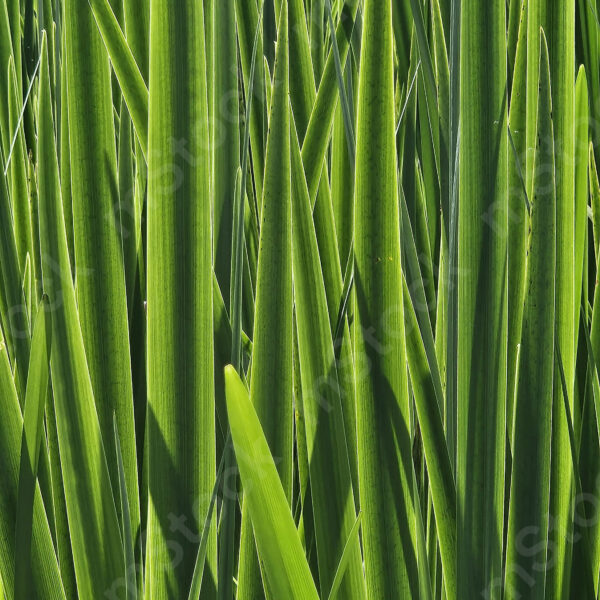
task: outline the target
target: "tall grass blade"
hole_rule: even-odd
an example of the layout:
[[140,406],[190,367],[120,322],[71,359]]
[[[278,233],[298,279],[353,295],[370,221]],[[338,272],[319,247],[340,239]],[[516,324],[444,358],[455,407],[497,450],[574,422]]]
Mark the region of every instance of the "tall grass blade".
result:
[[[335,574],[335,561],[343,552],[342,546],[350,532],[356,516],[354,508],[352,484],[337,370],[324,284],[319,258],[317,240],[311,213],[310,199],[303,168],[299,143],[295,126],[292,122],[291,141],[292,171],[292,202],[294,291],[302,394],[312,505],[315,527],[321,596],[329,595]],[[359,543],[357,539],[347,572],[341,584],[341,592],[345,598],[365,598]]]
[[[559,3],[551,2],[548,6],[548,16],[550,25],[547,30],[550,53],[550,70],[552,85],[552,97],[554,132],[556,155],[557,249],[556,280],[556,319],[557,325],[556,342],[561,350],[568,392],[572,412],[573,404],[576,354],[574,334],[575,326],[575,309],[580,300],[575,294],[575,246],[574,242],[575,224],[574,214],[575,191],[575,0],[567,0]],[[567,424],[560,396],[563,389],[555,385],[555,392],[558,396],[553,404],[552,431],[552,460],[550,513],[557,516],[556,526],[550,533],[548,542],[556,545],[557,565],[547,573],[546,594],[557,597],[568,596],[572,547],[566,536],[573,516],[573,468],[569,445]]]
[[457,444],[457,596],[464,599],[477,598],[488,591],[491,599],[499,597],[499,586],[494,587],[497,579],[501,581],[504,514],[504,472],[507,340],[507,217],[508,199],[507,176],[508,159],[505,1],[498,0],[482,3],[475,0],[463,0],[461,13],[460,118],[458,241],[458,263],[457,384],[458,415]]
[[42,42],[42,61],[38,120],[39,126],[38,142],[40,209],[40,236],[42,251],[42,274],[44,288],[48,296],[52,313],[52,340],[51,367],[54,401],[60,458],[78,594],[82,596],[100,596],[118,586],[125,571],[116,508],[112,492],[107,461],[88,368],[69,263],[53,127],[45,35]]
[[[197,515],[206,515],[215,479],[215,439],[212,300],[211,204],[209,182],[209,145],[206,54],[203,36],[197,33],[204,31],[203,3],[190,0],[173,4],[164,0],[150,0],[150,28],[149,177],[147,217],[148,386],[149,512],[146,570],[146,596],[154,598],[185,597],[189,591],[194,568],[196,535],[200,527]],[[208,569],[203,582],[203,596],[214,597],[216,582],[216,528],[213,524],[208,543]],[[188,529],[168,524],[170,514],[185,522]],[[171,560],[173,542],[181,549],[179,562]],[[175,142],[185,144],[186,152],[181,152]]]
[[77,304],[86,357],[113,489],[118,490],[118,470],[112,417],[116,413],[123,446],[123,458],[129,495],[133,531],[139,528],[140,516],[131,370],[124,267],[119,232],[111,218],[119,207],[115,138],[109,62],[91,11],[88,5],[77,0],[68,0],[64,3],[66,47],[67,91],[74,230],[74,245],[77,283],[76,288]]
[[[556,239],[556,192],[554,174],[554,153],[551,90],[548,49],[545,35],[541,29],[540,38],[541,52],[537,119],[538,139],[534,164],[532,208],[528,244],[527,279],[516,392],[512,454],[512,468],[507,545],[505,598],[519,598],[523,593],[532,598],[545,598],[545,569],[537,569],[535,565],[546,564],[548,520],[550,496],[550,461],[552,405],[555,357],[547,349],[554,347]],[[522,551],[522,537],[524,529],[529,527],[534,537],[536,553]]]
[[[292,242],[291,219],[290,140],[288,37],[288,2],[281,3],[269,125],[270,133],[267,142],[265,176],[262,202],[251,376],[250,396],[271,451],[277,462],[278,472],[288,503],[292,502],[292,450],[293,446],[292,377]],[[255,598],[262,593],[248,503],[244,501],[242,514],[238,588],[238,599]]]
[[397,199],[393,69],[392,1],[377,2],[366,0],[365,6],[359,77],[355,195],[355,275],[356,311],[354,325],[358,443],[360,502],[363,518],[363,547],[368,598],[417,594],[416,564],[409,426],[408,380],[406,368],[399,231],[400,224]]

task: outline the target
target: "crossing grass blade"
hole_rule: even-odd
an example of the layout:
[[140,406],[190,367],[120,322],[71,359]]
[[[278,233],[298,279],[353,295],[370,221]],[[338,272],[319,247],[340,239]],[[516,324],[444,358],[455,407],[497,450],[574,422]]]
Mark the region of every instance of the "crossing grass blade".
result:
[[24,597],[14,595],[16,561],[28,562],[22,568],[29,578],[28,582],[31,595],[61,599],[65,598],[49,528],[39,488],[34,482],[34,486],[31,507],[32,512],[28,516],[31,521],[30,556],[17,555],[15,545],[15,526],[18,508],[19,462],[23,425],[17,394],[11,371],[6,347],[0,343],[0,390],[4,409],[3,418],[0,422],[0,449],[4,458],[3,467],[0,471],[1,482],[0,489],[0,572],[7,600]]
[[[165,0],[150,0],[149,148],[147,226],[148,411],[147,417],[149,492],[149,511],[145,591],[152,598],[185,597],[189,591],[195,560],[194,546],[183,529],[169,529],[169,514],[184,519],[194,534],[199,531],[198,515],[206,515],[215,479],[215,435],[212,308],[211,205],[209,191],[209,143],[206,57],[204,39],[198,32],[204,31],[203,3],[190,0],[173,5]],[[216,593],[216,528],[213,523],[208,543],[208,564],[203,583],[202,597]],[[169,548],[176,542],[182,550],[181,561],[171,563]],[[185,143],[186,152],[180,152],[175,142]]]
[[443,569],[446,597],[450,599],[456,597],[456,498],[455,487],[448,450],[445,439],[439,401],[435,390],[442,385],[435,382],[436,374],[429,366],[426,352],[406,280],[403,277],[403,291],[405,311],[407,358],[417,414],[422,435],[425,458],[427,466],[434,509]]
[[507,335],[507,210],[508,206],[507,167],[508,155],[505,4],[504,0],[481,3],[476,0],[463,0],[461,8],[460,119],[458,242],[458,364],[457,496],[457,597],[469,599],[488,592],[491,598],[499,597],[501,586],[495,586],[496,579],[501,581],[504,514],[504,477]]
[[141,72],[108,0],[88,0],[91,7],[103,41],[109,54],[112,66],[116,75],[135,128],[144,156],[147,156],[148,140],[148,91]]
[[308,600],[317,600],[318,596],[289,507],[289,500],[283,487],[259,419],[245,387],[233,367],[227,366],[225,372],[227,406],[233,441],[243,487],[245,491],[244,500],[251,518],[258,551],[264,566],[266,585],[274,598],[284,598]]
[[[306,127],[306,132],[302,139],[302,156],[311,198],[314,203],[319,185],[327,145],[338,99],[338,85],[335,73],[335,57],[331,49],[325,64],[318,91]],[[339,22],[336,32],[337,45],[341,66],[345,64],[350,46],[350,42],[359,5],[359,0],[347,0],[341,10]]]
[[32,516],[40,450],[45,445],[43,420],[47,393],[49,388],[48,383],[51,340],[51,317],[48,310],[49,304],[48,298],[44,295],[38,308],[32,343],[23,416],[24,424],[21,445],[19,476],[18,498],[15,533],[15,556],[20,558],[15,563],[15,586],[14,595],[16,599],[27,598],[30,593],[30,585],[29,574],[32,566],[30,560],[31,554]]
[[415,539],[412,494],[412,472],[409,430],[408,379],[406,369],[399,232],[400,224],[397,199],[393,71],[392,2],[365,1],[358,95],[357,142],[355,192],[355,276],[356,311],[354,325],[358,443],[360,502],[363,518],[363,547],[368,598],[417,594]]
[[354,544],[358,542],[359,531],[362,517],[362,513],[359,513],[353,526],[349,534],[336,570],[328,598],[330,600],[334,600],[337,596],[351,556]]

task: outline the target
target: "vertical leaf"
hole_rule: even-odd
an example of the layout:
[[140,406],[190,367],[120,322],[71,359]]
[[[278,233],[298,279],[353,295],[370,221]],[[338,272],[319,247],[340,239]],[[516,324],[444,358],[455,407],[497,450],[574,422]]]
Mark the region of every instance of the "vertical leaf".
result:
[[[292,376],[292,268],[290,142],[288,36],[288,2],[284,0],[281,5],[273,84],[262,203],[252,360],[250,396],[272,454],[277,462],[278,471],[287,501],[292,502],[292,451],[293,445]],[[238,591],[238,598],[256,598],[262,594],[248,505],[245,501],[243,506]]]
[[38,122],[39,192],[40,236],[42,252],[42,275],[44,288],[49,298],[52,312],[52,337],[51,368],[54,398],[54,406],[66,505],[78,594],[83,597],[100,597],[108,590],[119,589],[119,582],[125,571],[118,522],[106,458],[83,341],[69,262],[53,126],[46,39],[44,35],[42,43],[42,56]]
[[501,578],[503,529],[507,336],[507,162],[508,158],[505,0],[493,0],[483,3],[478,0],[463,0],[461,13],[460,120],[458,240],[458,360],[457,498],[457,551],[458,571],[457,596],[464,599],[478,598],[487,590],[492,598],[499,597],[501,586],[495,587],[496,579]]
[[392,1],[365,0],[359,77],[355,198],[355,273],[356,311],[354,325],[358,441],[360,500],[363,517],[363,545],[368,598],[378,598],[417,595],[417,589],[408,388],[405,347],[397,191],[397,165],[395,147],[392,15]]
[[[186,597],[192,578],[200,515],[206,514],[215,478],[215,442],[212,303],[211,218],[209,175],[209,142],[205,47],[203,3],[194,0],[172,3],[167,0],[150,0],[150,33],[149,172],[147,219],[148,386],[149,512],[146,578],[146,595],[153,598]],[[203,584],[203,594],[214,595],[216,582],[216,530],[213,524],[208,544],[208,567]],[[174,514],[181,524],[168,520]],[[173,547],[180,549],[173,560]]]
[[[525,594],[531,598],[545,598],[545,570],[536,566],[546,564],[548,521],[550,494],[550,458],[552,405],[555,356],[547,350],[554,347],[556,239],[556,196],[554,172],[554,151],[549,60],[546,39],[542,29],[540,36],[541,52],[537,119],[538,127],[538,143],[534,160],[533,193],[528,246],[527,279],[515,406],[513,453],[507,545],[505,598],[518,598]],[[529,531],[527,547],[535,547],[535,552],[522,552],[524,530]]]
[[119,206],[115,137],[109,61],[89,6],[77,0],[67,0],[64,5],[71,182],[74,228],[74,247],[77,281],[76,291],[79,316],[89,370],[113,488],[118,490],[118,470],[112,417],[115,412],[123,444],[123,458],[131,507],[132,529],[137,532],[140,520],[132,387],[124,268],[119,232],[112,218]]

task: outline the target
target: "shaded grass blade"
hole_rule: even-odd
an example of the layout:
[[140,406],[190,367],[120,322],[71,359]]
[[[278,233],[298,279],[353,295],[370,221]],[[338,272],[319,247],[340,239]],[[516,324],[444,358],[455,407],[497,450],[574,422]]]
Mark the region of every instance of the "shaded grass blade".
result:
[[457,597],[466,599],[475,598],[486,592],[493,598],[499,597],[499,588],[493,584],[502,575],[502,546],[504,519],[504,480],[507,337],[507,213],[508,203],[507,170],[508,154],[505,1],[497,0],[482,3],[477,0],[463,0],[461,9],[460,119],[458,244],[457,401],[458,426],[457,433]]
[[[527,279],[515,403],[512,464],[506,562],[506,598],[517,598],[526,593],[531,598],[545,598],[545,569],[537,569],[535,565],[546,564],[548,520],[550,496],[550,461],[552,404],[555,356],[547,350],[554,346],[556,238],[556,195],[554,175],[554,153],[551,90],[548,49],[545,36],[542,29],[540,35],[541,52],[537,119],[539,140],[534,161],[533,193],[528,244]],[[536,553],[522,551],[522,534],[527,527],[532,533],[527,542],[535,545]]]
[[355,261],[354,286],[356,297],[356,311],[354,323],[354,358],[357,377],[356,388],[360,500],[363,517],[363,547],[368,598],[417,595],[415,530],[414,526],[408,384],[405,352],[399,229],[400,225],[397,197],[397,167],[395,143],[392,16],[392,1],[365,0],[359,76],[355,197]]
[[51,320],[48,297],[44,296],[38,308],[32,343],[23,416],[23,432],[21,442],[18,497],[15,538],[15,587],[14,596],[18,600],[27,598],[31,592],[29,574],[32,570],[31,557],[31,537],[32,533],[34,496],[41,447],[45,454],[44,410],[48,391],[51,338]]

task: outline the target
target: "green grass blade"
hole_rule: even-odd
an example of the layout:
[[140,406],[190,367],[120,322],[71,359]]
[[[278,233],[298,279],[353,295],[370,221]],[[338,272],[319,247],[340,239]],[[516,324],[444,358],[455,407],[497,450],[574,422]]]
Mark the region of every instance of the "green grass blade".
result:
[[233,367],[227,366],[225,373],[227,404],[232,436],[244,491],[244,501],[252,521],[258,552],[263,562],[268,587],[274,598],[317,600],[318,596],[289,507],[289,500],[283,487],[257,414],[248,396],[247,391]]
[[213,108],[211,120],[213,148],[212,165],[213,223],[214,232],[213,239],[214,269],[223,292],[226,307],[230,308],[230,298],[233,230],[234,216],[233,207],[235,195],[235,175],[240,163],[240,136],[237,55],[235,10],[234,1],[225,2],[218,0],[211,0],[213,36],[212,60],[212,102]]
[[[262,203],[254,330],[250,396],[272,453],[278,460],[278,470],[285,495],[290,503],[292,499],[292,450],[293,446],[292,377],[292,259],[289,114],[288,53],[288,17],[287,2],[283,2],[280,16],[269,127],[270,133],[267,143],[265,174]],[[248,505],[243,504],[238,592],[238,598],[255,598],[261,587]]]
[[492,599],[499,597],[499,587],[494,587],[495,581],[501,578],[504,511],[505,423],[507,341],[507,219],[508,197],[507,178],[508,158],[505,0],[498,0],[482,3],[477,0],[463,0],[461,9],[460,121],[458,241],[458,346],[457,355],[458,373],[457,486],[457,597],[463,599],[478,598],[487,591]]
[[354,116],[351,110],[344,83],[343,70],[336,38],[330,0],[325,0],[325,5],[329,27],[332,34],[332,48],[337,79],[346,137],[351,168],[353,174],[355,163],[355,143]]
[[236,174],[236,189],[235,196],[237,204],[234,214],[234,225],[232,249],[231,282],[232,287],[231,296],[232,336],[232,357],[231,362],[239,372],[241,361],[242,302],[242,286],[245,206],[245,196],[250,137],[251,137],[254,100],[254,89],[257,60],[257,53],[260,37],[260,26],[262,22],[262,12],[263,2],[257,25],[253,44],[248,87],[246,95],[246,117],[243,136],[241,165]]
[[15,561],[15,600],[28,599],[30,592],[30,580],[28,579],[32,566],[30,562],[34,496],[38,470],[38,464],[44,431],[43,419],[47,393],[51,342],[51,319],[48,298],[44,296],[37,311],[29,367],[23,419],[24,424],[21,444],[18,497],[15,540],[16,538],[15,555],[19,559]]
[[403,291],[406,328],[406,339],[408,364],[422,439],[434,510],[444,576],[446,598],[451,599],[456,598],[456,493],[449,455],[444,434],[443,423],[436,391],[441,385],[435,381],[436,376],[430,367],[406,279],[403,279]]
[[[556,311],[557,333],[556,342],[561,350],[571,409],[573,413],[576,350],[574,337],[575,325],[575,308],[579,301],[575,294],[575,245],[574,241],[575,225],[574,213],[575,191],[575,0],[566,0],[562,2],[551,2],[548,6],[549,26],[547,32],[550,60],[554,133],[554,142],[556,150],[557,261],[556,272]],[[553,404],[552,429],[552,451],[550,513],[557,516],[555,526],[549,535],[549,543],[555,544],[557,561],[555,568],[549,570],[546,583],[546,594],[555,597],[563,597],[569,594],[572,545],[566,535],[573,517],[573,466],[569,446],[567,425],[562,403],[559,396]],[[562,389],[555,384],[554,393],[562,396]]]
[[337,567],[328,598],[328,600],[334,600],[336,599],[351,556],[355,545],[358,541],[360,527],[362,516],[360,512],[356,518],[355,522],[349,534]]
[[[245,196],[241,193],[240,182],[236,177],[240,167],[240,135],[236,30],[235,6],[233,1],[225,2],[214,0],[210,2],[212,46],[211,84],[212,102],[211,123],[212,149],[211,189],[213,204],[213,268],[224,295],[225,306],[231,309],[232,266],[234,246],[234,224],[237,217],[234,207],[244,206]],[[218,598],[228,600],[233,596],[233,580],[236,560],[234,546],[237,499],[235,494],[229,494],[222,503],[218,538]],[[227,473],[235,466],[235,458],[230,444],[226,444],[224,449]],[[240,220],[243,226],[243,211]]]
[[[335,573],[335,561],[343,550],[342,545],[351,530],[355,515],[350,467],[337,371],[326,297],[308,190],[304,174],[299,143],[295,127],[292,123],[291,139],[292,149],[292,202],[294,291],[303,405],[308,456],[313,515],[315,526],[321,596],[329,595]],[[365,598],[360,549],[357,542],[353,552],[351,563],[341,587],[344,598]]]
[[[587,216],[587,210],[589,194],[588,179],[588,154],[589,132],[589,95],[585,69],[582,65],[578,72],[576,83],[576,143],[575,188],[575,286],[575,324],[580,322],[581,297],[584,278],[584,255],[586,246]],[[579,335],[579,328],[575,325],[575,349],[578,347]]]
[[[253,171],[257,197],[262,199],[262,194],[264,170],[265,141],[267,125],[267,109],[264,66],[263,60],[262,13],[264,2],[258,8],[256,2],[244,0],[235,0],[237,22],[238,42],[244,82],[245,97],[247,109],[246,114],[251,113],[250,119],[250,134],[252,153]],[[255,62],[255,70],[252,71],[252,62]],[[252,58],[255,52],[255,46],[257,59]],[[250,111],[250,100],[252,96],[252,105]]]
[[[212,303],[211,201],[209,183],[209,138],[206,52],[203,35],[204,27],[203,3],[191,0],[174,4],[166,0],[150,0],[150,29],[149,178],[147,216],[148,379],[149,517],[146,568],[146,595],[153,598],[184,597],[188,594],[195,562],[195,538],[189,539],[188,529],[196,535],[201,526],[197,516],[206,514],[215,478],[215,438]],[[203,581],[203,594],[214,595],[216,583],[216,528],[213,524],[208,543],[208,568]],[[185,519],[187,529],[169,530],[169,513]],[[181,560],[173,564],[171,548],[174,542],[182,549]],[[181,152],[174,142],[184,142],[186,152]]]
[[512,147],[508,160],[509,201],[508,237],[508,330],[507,369],[507,425],[510,441],[512,436],[514,398],[517,378],[517,354],[521,336],[525,288],[525,274],[528,219],[527,208],[529,204],[523,173],[526,157],[526,128],[527,108],[525,91],[527,72],[527,12],[528,0],[524,0],[520,17],[519,35],[516,44],[515,66],[512,77],[512,90],[510,98],[509,123],[509,141]]
[[56,558],[39,486],[32,488],[35,493],[28,518],[32,519],[31,555],[27,557],[16,554],[15,541],[15,525],[18,511],[19,459],[23,430],[23,422],[8,358],[6,347],[0,342],[0,397],[2,397],[3,417],[0,421],[0,450],[2,458],[2,469],[0,469],[0,569],[6,600],[13,600],[15,570],[17,561],[27,562],[25,570],[29,579],[31,592],[28,597],[36,597],[65,599]]
[[123,456],[130,502],[132,529],[136,532],[140,524],[138,481],[126,288],[122,249],[119,231],[111,217],[119,205],[114,119],[108,58],[89,6],[79,0],[68,0],[64,3],[66,47],[67,92],[74,230],[74,245],[77,283],[76,296],[87,361],[113,489],[118,490],[118,470],[112,416],[116,413],[122,444]]
[[18,82],[13,61],[11,56],[8,70],[9,90],[8,101],[9,123],[11,138],[14,142],[9,167],[9,178],[11,182],[11,193],[15,234],[20,267],[23,273],[27,253],[33,259],[32,226],[30,208],[28,200],[27,167],[25,141],[20,119],[21,109],[21,92],[18,88]]
[[134,56],[121,29],[108,0],[88,0],[92,9],[94,16],[117,78],[143,151],[147,157],[148,141],[148,90]]
[[[217,498],[217,494],[222,481],[225,463],[223,454],[216,474],[216,478],[208,509],[202,530],[202,533],[198,549],[188,600],[196,600],[200,597],[201,587],[206,560],[207,549],[215,503]],[[226,447],[230,440],[229,435],[226,441]]]
[[6,178],[0,174],[0,263],[2,267],[0,274],[1,291],[3,302],[1,319],[4,336],[14,372],[16,368],[16,383],[19,394],[19,402],[23,403],[25,395],[25,377],[26,367],[29,363],[29,319],[25,297],[22,289],[15,234],[12,224],[11,210]]
[[[534,161],[533,196],[528,245],[527,278],[524,313],[519,355],[518,382],[516,391],[513,439],[512,468],[507,543],[505,598],[518,598],[525,593],[532,598],[545,598],[545,569],[533,568],[546,562],[549,502],[550,498],[550,458],[552,405],[555,355],[547,350],[554,346],[556,241],[556,195],[554,175],[554,154],[551,91],[548,49],[543,30],[540,35],[541,53],[537,120],[538,144]],[[525,528],[532,528],[527,544],[535,545],[536,553],[522,551],[522,533]],[[522,573],[526,573],[530,576],[524,579]]]
[[367,0],[365,5],[359,76],[355,197],[355,275],[356,309],[354,325],[359,468],[361,510],[363,514],[363,545],[368,598],[407,596],[417,593],[411,454],[409,423],[408,381],[405,353],[399,230],[400,224],[397,199],[393,67],[392,2]]
[[149,61],[149,12],[150,0],[124,0],[123,5],[124,27],[128,46],[129,46],[145,82],[148,83]]
[[[319,185],[323,163],[329,139],[338,98],[338,84],[335,72],[335,59],[332,49],[328,55],[316,98],[311,106],[310,118],[306,126],[306,133],[302,140],[302,154],[310,196],[314,203]],[[345,64],[360,0],[347,0],[341,10],[340,18],[336,33],[337,44],[341,66]]]
[[112,493],[107,462],[88,369],[70,269],[63,212],[51,106],[48,63],[44,36],[42,47],[42,61],[38,120],[39,192],[40,236],[42,251],[42,273],[44,289],[49,297],[52,311],[52,339],[51,368],[58,439],[72,551],[79,596],[96,597],[118,584],[125,572],[116,508]]
[[122,536],[125,565],[125,597],[130,598],[137,599],[136,565],[134,550],[134,544],[133,533],[131,527],[129,503],[127,488],[117,421],[115,415],[113,419],[114,428],[115,444],[119,474],[119,492],[122,520]]
[[[589,523],[585,515],[579,515],[579,522],[575,524],[579,530],[575,533],[581,536],[577,541],[582,540],[583,544],[578,545],[575,551],[575,558],[579,559],[578,564],[574,565],[575,570],[573,575],[579,575],[578,579],[572,581],[571,590],[577,597],[593,599],[597,597],[596,588],[598,584],[597,570],[593,571],[590,561],[591,557],[589,538],[587,530]],[[555,346],[555,354],[559,369],[561,386],[563,397],[563,404],[569,437],[569,447],[573,466],[576,494],[579,499],[584,497],[579,471],[579,461],[573,423],[571,418],[568,391],[562,357],[559,346]],[[589,334],[585,328],[587,344],[590,343]],[[594,363],[593,355],[590,355],[591,362]]]

